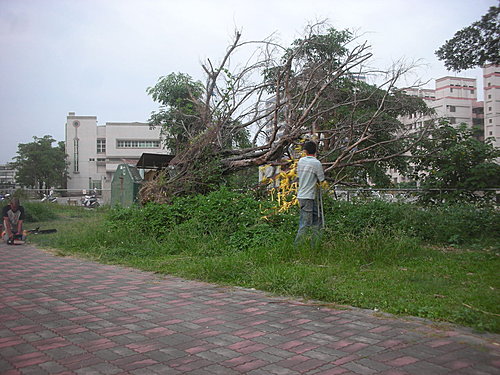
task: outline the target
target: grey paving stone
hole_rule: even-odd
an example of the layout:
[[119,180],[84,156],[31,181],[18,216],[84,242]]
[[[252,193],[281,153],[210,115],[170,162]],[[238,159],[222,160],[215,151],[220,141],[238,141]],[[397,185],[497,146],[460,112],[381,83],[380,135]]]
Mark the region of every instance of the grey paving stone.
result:
[[450,373],[450,369],[424,361],[420,361],[416,363],[415,362],[414,367],[420,369],[420,373],[427,373],[435,375],[447,374]]
[[282,358],[283,359],[291,357],[295,355],[296,354],[285,350],[274,347],[270,347],[262,350],[265,352]]
[[367,367],[357,361],[355,362],[350,362],[342,365],[342,367],[347,369],[357,374],[364,375],[371,375],[379,373],[377,370]]
[[321,351],[317,349],[313,350],[307,352],[307,357],[318,359],[327,362],[332,362],[336,360],[337,360],[345,355],[344,353],[339,352],[336,354],[332,352],[334,351],[327,350],[326,353]]
[[214,352],[226,358],[225,360],[235,358],[241,356],[241,353],[239,353],[230,349],[222,347],[223,348],[220,348],[212,349],[211,352]]
[[100,374],[118,374],[122,372],[122,369],[109,363],[101,363],[86,368],[85,370],[96,371]]
[[[148,374],[158,374],[163,375],[161,374],[176,375],[183,373],[166,365],[160,363],[144,368],[148,371]],[[135,371],[139,371],[143,369],[137,369],[139,370],[133,370]]]
[[[122,357],[122,355],[110,349],[103,349],[105,350],[100,350],[93,352],[93,356],[94,355],[104,360],[108,361],[112,361],[118,359]],[[136,353],[132,351],[130,351],[133,353]]]
[[65,367],[54,361],[50,362],[46,362],[39,365],[38,366],[45,371],[46,371],[51,374],[53,374],[65,371]]
[[60,348],[50,349],[49,348],[46,352],[48,353],[55,358],[56,353],[62,353],[66,355],[67,356],[73,356],[88,353],[86,350],[79,346],[73,345],[69,345]]
[[[478,363],[480,364],[475,364],[470,368],[481,372],[485,372],[489,374],[496,374],[500,373],[499,369],[500,369],[499,365],[494,366],[490,364],[486,363]],[[464,371],[464,369],[462,369],[458,371]],[[498,364],[498,359],[497,362]]]
[[[283,359],[283,357],[274,355],[273,354],[262,351],[252,352],[252,356],[258,359],[260,359],[270,363],[273,363],[278,362]],[[309,357],[309,353],[308,351],[308,355]]]
[[36,347],[29,343],[24,343],[15,346],[15,350],[17,353],[22,354],[33,353],[38,351],[36,348]]
[[371,356],[378,353],[383,352],[388,349],[376,345],[372,345],[367,347],[366,347],[356,352],[359,356]]
[[205,338],[206,341],[212,344],[219,346],[228,346],[237,342],[241,341],[241,338],[234,336],[230,334],[221,334],[214,336]]
[[264,367],[260,370],[267,371],[269,375],[270,374],[275,375],[297,375],[301,373],[288,368],[286,368],[282,367],[275,364],[271,364],[269,365]]
[[101,374],[98,370],[94,369],[91,367],[84,367],[86,368],[82,368],[75,371],[74,373],[78,375],[101,375]]
[[0,373],[3,373],[14,368],[6,359],[0,359]]
[[223,362],[229,358],[233,358],[241,354],[234,352],[234,357],[229,357],[220,353],[219,353],[215,351],[209,350],[199,353],[197,353],[196,356],[212,362],[215,363]]
[[26,367],[23,367],[22,370],[22,374],[25,375],[48,375],[52,374],[48,371],[44,369],[39,366],[30,366]]
[[156,338],[156,340],[163,343],[167,346],[174,346],[174,347],[179,344],[192,341],[193,339],[192,337],[184,334],[176,333],[178,334],[174,334],[167,336]]

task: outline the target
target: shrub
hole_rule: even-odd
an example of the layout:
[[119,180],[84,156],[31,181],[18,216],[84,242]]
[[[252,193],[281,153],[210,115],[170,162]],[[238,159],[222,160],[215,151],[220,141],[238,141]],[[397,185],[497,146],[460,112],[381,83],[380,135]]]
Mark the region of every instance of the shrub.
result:
[[170,205],[150,203],[141,208],[117,208],[111,211],[108,217],[108,224],[114,228],[125,226],[129,227],[132,232],[145,233],[152,237],[166,241],[171,241],[175,238],[176,243],[183,242],[181,236],[190,237],[192,242],[198,240],[203,241],[203,237],[218,238],[225,240],[219,246],[233,250],[242,250],[254,245],[260,241],[277,237],[278,227],[284,222],[283,217],[275,218],[267,222],[262,219],[262,206],[268,206],[270,202],[262,202],[255,199],[249,194],[238,193],[223,188],[208,194],[175,198]]
[[384,202],[379,200],[367,202],[353,202],[335,201],[331,199],[325,199],[325,219],[329,227],[338,232],[359,235],[371,228],[376,228],[383,231],[394,230],[402,232],[430,243],[441,244],[472,244],[479,241],[494,240],[500,238],[500,213],[493,208],[483,208],[472,205],[452,205],[423,208],[410,204]]
[[[271,206],[272,202],[257,199],[250,193],[239,193],[223,188],[208,194],[175,198],[170,205],[151,203],[141,208],[117,208],[111,211],[107,218],[109,226],[113,228],[126,228],[131,233],[177,244],[174,253],[183,252],[182,248],[189,245],[201,247],[199,251],[212,254],[228,251],[240,251],[265,245],[272,246],[285,238],[293,238],[297,229],[298,217],[298,209],[263,219],[261,213]],[[481,241],[496,241],[500,234],[500,214],[493,209],[480,208],[465,205],[457,206],[438,206],[424,209],[412,204],[389,203],[378,200],[367,202],[352,202],[337,201],[325,196],[324,203],[325,220],[328,229],[324,236],[324,243],[334,240],[338,233],[361,238],[373,238],[374,231],[381,232],[383,236],[412,237],[433,244],[471,244]],[[213,241],[218,246],[207,247],[206,241]]]
[[371,228],[397,228],[399,223],[403,220],[404,212],[402,205],[388,203],[378,200],[363,202],[351,202],[337,201],[329,198],[324,200],[325,222],[330,226],[336,230],[345,233],[360,234]]

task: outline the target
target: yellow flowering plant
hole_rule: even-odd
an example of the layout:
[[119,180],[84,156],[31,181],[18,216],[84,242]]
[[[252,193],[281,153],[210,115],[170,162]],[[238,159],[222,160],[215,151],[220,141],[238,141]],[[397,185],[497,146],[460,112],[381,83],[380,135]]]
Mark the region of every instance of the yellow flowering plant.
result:
[[[288,168],[271,177],[264,177],[261,183],[266,184],[270,187],[269,192],[272,201],[277,203],[272,209],[270,213],[267,214],[262,218],[267,219],[274,214],[286,212],[294,205],[298,204],[297,193],[298,188],[297,175],[297,165],[300,158],[306,154],[301,149],[300,145],[295,148],[294,156],[290,159],[286,160],[290,163]],[[267,168],[265,166],[260,168]]]

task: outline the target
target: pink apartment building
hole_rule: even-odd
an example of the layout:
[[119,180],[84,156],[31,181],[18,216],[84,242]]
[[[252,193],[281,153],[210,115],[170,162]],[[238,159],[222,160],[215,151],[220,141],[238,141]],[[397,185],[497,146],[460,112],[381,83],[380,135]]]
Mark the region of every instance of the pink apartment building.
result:
[[[436,121],[443,118],[447,119],[451,125],[465,123],[470,127],[475,126],[484,129],[482,134],[478,134],[478,139],[493,138],[495,147],[500,147],[500,66],[491,64],[483,67],[484,93],[484,101],[477,101],[477,79],[471,78],[447,76],[435,80],[435,89],[412,88],[405,90],[407,94],[421,97],[429,107],[435,109],[435,116],[424,116],[417,114],[401,118],[402,123],[413,129],[420,129],[426,121]],[[404,177],[400,175],[397,171],[391,170],[390,174],[393,182],[397,183],[409,181]]]

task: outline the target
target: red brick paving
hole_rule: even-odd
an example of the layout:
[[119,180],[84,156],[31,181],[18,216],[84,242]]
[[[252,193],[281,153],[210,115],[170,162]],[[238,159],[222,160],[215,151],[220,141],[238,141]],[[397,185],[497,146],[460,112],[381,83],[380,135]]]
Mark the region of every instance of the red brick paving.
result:
[[31,246],[7,246],[0,243],[0,373],[5,375],[58,373],[63,374],[250,374],[289,374],[328,375],[351,374],[426,375],[430,370],[440,374],[468,375],[473,374],[500,374],[500,335],[473,333],[470,329],[448,326],[441,330],[422,320],[375,316],[372,312],[358,309],[338,310],[267,295],[257,291],[235,288],[224,288],[205,283],[155,275],[126,268],[97,264],[89,261],[57,257]]

